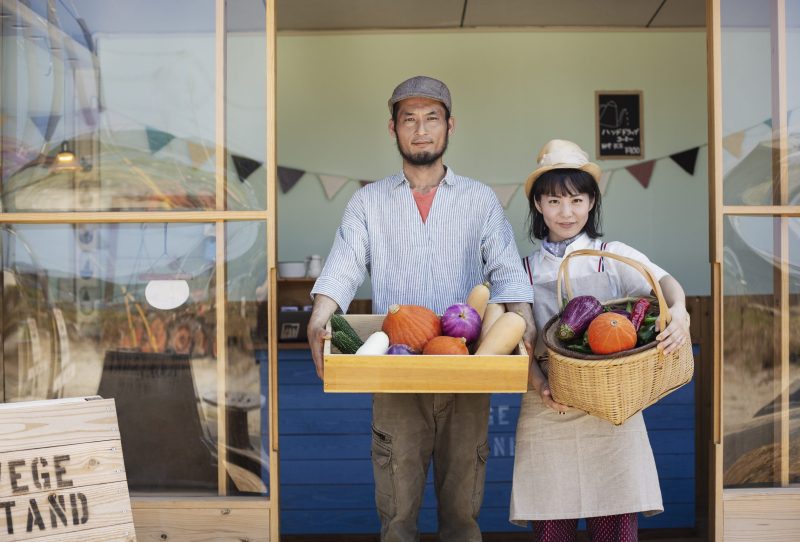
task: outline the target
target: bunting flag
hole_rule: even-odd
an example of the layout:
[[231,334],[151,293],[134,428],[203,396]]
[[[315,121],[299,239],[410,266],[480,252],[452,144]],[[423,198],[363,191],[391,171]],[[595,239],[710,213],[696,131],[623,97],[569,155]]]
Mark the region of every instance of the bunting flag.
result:
[[96,109],[89,107],[78,110],[83,118],[86,125],[90,127],[95,127],[97,124],[97,114]]
[[150,127],[146,127],[146,131],[148,144],[151,154],[154,154],[167,145],[175,136],[169,133],[158,130]]
[[601,195],[605,195],[609,182],[613,173],[613,170],[602,171],[601,177],[598,183],[599,190]]
[[350,179],[344,177],[322,174],[317,174],[329,201],[333,198]]
[[62,116],[53,114],[52,115],[34,116],[30,117],[32,121],[40,132],[44,139],[49,143]]
[[508,205],[514,194],[520,186],[518,183],[513,185],[491,185],[491,187],[497,196],[503,208],[507,208]]
[[244,182],[250,175],[262,165],[262,162],[249,158],[233,154],[231,156],[240,182]]
[[773,127],[773,123],[772,118],[770,118],[764,121],[765,126],[766,124],[771,130]]
[[634,176],[645,189],[648,188],[653,171],[654,170],[655,160],[650,160],[648,161],[634,164],[625,168],[627,170]]
[[694,175],[695,168],[699,150],[699,146],[695,148],[670,155],[671,159],[690,175]]
[[361,187],[363,187],[375,181],[369,180],[360,180],[359,183]]
[[277,174],[282,192],[286,193],[291,190],[294,186],[305,173],[305,171],[297,169],[280,166],[277,167]]
[[745,130],[728,135],[723,138],[723,148],[736,157],[740,158],[742,154],[742,146],[745,136]]
[[209,149],[205,145],[191,141],[187,141],[187,148],[192,165],[197,168],[209,160],[213,153],[213,148]]

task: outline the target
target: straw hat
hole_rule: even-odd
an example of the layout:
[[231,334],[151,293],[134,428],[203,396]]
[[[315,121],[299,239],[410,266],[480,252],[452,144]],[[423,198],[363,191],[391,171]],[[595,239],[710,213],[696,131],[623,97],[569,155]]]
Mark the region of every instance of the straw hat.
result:
[[525,193],[528,198],[535,180],[545,172],[555,169],[577,169],[589,173],[599,183],[602,172],[598,165],[589,161],[588,154],[576,144],[570,141],[557,139],[553,139],[546,143],[539,153],[537,159],[538,168],[529,175],[525,183]]

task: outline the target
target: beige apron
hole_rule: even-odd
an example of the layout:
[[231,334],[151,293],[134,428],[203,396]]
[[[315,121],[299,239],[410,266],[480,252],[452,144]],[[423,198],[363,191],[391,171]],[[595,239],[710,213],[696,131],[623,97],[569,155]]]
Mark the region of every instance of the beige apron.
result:
[[[516,435],[515,459],[510,509],[510,522],[523,526],[530,520],[581,518],[640,512],[650,516],[662,512],[663,508],[657,472],[644,421],[640,412],[619,427],[575,409],[561,415],[545,406],[537,392],[530,391],[523,395]],[[534,285],[534,315],[538,336],[535,350],[537,357],[546,351],[542,341],[543,327],[550,318],[559,312],[556,296],[556,280],[548,283]],[[617,298],[611,275],[604,271],[570,279],[575,295],[592,295],[601,300]]]

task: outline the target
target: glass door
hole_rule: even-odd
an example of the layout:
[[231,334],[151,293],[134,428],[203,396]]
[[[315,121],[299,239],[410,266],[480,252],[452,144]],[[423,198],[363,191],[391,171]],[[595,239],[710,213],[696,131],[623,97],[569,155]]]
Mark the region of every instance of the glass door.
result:
[[259,0],[139,0],[57,0],[25,1],[1,0],[0,11],[0,319],[3,339],[0,362],[0,402],[98,395],[115,399],[138,539],[196,540],[211,537],[259,540],[278,540],[276,350],[273,346],[275,273],[274,2]]
[[796,330],[800,329],[800,69],[800,2],[789,0],[709,0],[709,107],[712,156],[711,174],[713,281],[715,332],[715,378],[712,471],[716,482],[714,539],[759,540],[784,540],[800,538],[800,525],[796,520],[800,502],[800,341]]

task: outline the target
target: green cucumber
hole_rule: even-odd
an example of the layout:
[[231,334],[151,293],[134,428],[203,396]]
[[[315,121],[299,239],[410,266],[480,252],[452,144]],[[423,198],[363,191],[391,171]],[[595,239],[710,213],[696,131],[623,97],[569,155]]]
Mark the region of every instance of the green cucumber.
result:
[[338,314],[333,314],[330,321],[331,323],[331,327],[333,332],[339,331],[343,332],[347,334],[355,341],[361,341],[363,345],[363,342],[360,338],[356,332],[349,323],[342,315]]
[[359,348],[364,344],[360,339],[356,340],[349,334],[343,331],[336,331],[332,333],[331,342],[342,354],[355,354]]

